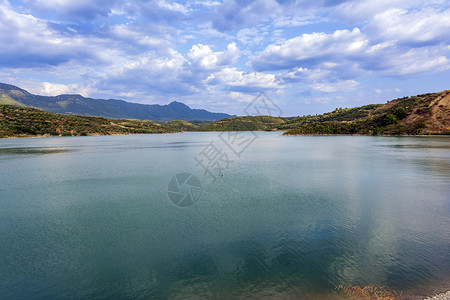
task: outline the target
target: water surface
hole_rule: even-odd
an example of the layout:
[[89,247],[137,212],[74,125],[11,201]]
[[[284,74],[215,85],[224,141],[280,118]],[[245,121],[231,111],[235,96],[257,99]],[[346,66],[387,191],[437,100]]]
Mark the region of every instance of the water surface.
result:
[[[450,277],[450,137],[282,137],[275,133],[257,133],[258,137],[239,157],[229,152],[217,133],[186,133],[177,134],[0,140],[0,299],[148,298],[165,299],[311,299],[334,296],[333,288],[340,284],[385,284],[397,290],[408,291],[418,286],[436,284]],[[181,209],[168,199],[167,186],[173,176],[184,172],[192,173],[202,181],[203,193],[198,203]],[[213,183],[194,160],[212,140],[219,150],[228,151],[232,164]]]

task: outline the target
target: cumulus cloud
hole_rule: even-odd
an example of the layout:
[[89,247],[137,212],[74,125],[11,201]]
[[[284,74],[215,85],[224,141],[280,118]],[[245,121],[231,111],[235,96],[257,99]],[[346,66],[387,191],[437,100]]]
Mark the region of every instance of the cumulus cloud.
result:
[[81,86],[77,84],[67,84],[69,85],[55,83],[43,82],[39,88],[33,90],[36,92],[41,95],[51,96],[55,96],[63,94],[79,94],[86,97],[90,94],[89,93],[90,88],[86,86]]
[[391,8],[375,15],[372,20],[368,23],[366,29],[374,40],[388,40],[395,41],[400,45],[415,47],[419,47],[443,43],[448,44],[450,41],[450,10],[440,11],[436,9],[428,8],[418,11],[409,12],[405,9]]
[[0,5],[0,42],[2,46],[0,49],[0,66],[7,67],[29,68],[33,67],[51,65],[53,66],[76,59],[80,62],[85,62],[95,60],[100,60],[94,45],[96,39],[94,38],[88,42],[82,37],[76,35],[69,37],[52,29],[47,22],[29,15],[16,13],[9,7],[5,5]]
[[195,79],[190,79],[189,70],[185,68],[186,64],[186,59],[178,52],[171,50],[167,55],[161,56],[150,53],[139,58],[131,59],[123,64],[120,64],[114,72],[105,75],[105,78],[98,83],[97,88],[115,91],[125,91],[136,90],[144,92],[151,90],[153,95],[159,95],[163,94],[168,95],[191,94],[197,91]]
[[340,19],[349,22],[358,22],[363,23],[369,20],[371,20],[374,15],[381,13],[391,8],[405,8],[407,9],[415,7],[419,7],[423,6],[422,4],[427,2],[430,3],[435,1],[419,0],[360,0],[356,1],[342,1],[335,9],[332,13],[334,15]]
[[94,1],[90,0],[80,0],[76,1],[68,0],[24,0],[28,7],[29,7],[36,11],[46,13],[52,11],[56,11],[59,16],[72,20],[92,20],[101,17],[105,17],[112,13],[113,9],[120,1],[118,0],[98,0]]
[[288,40],[279,45],[275,44],[271,44],[263,51],[252,60],[252,65],[255,69],[260,71],[265,70],[278,70],[291,68],[297,66],[308,66],[320,63],[323,60],[330,60],[344,57],[359,56],[362,51],[367,48],[368,40],[366,36],[365,37],[357,27],[351,31],[347,30],[338,30],[331,34],[319,33],[305,34]]
[[104,35],[105,43],[114,44],[118,48],[129,53],[141,53],[145,51],[163,49],[165,50],[173,46],[173,39],[170,28],[162,27],[153,27],[149,30],[139,25],[133,24],[116,24],[118,25],[111,26]]
[[212,22],[214,28],[220,31],[226,31],[235,29],[240,27],[243,25],[253,25],[259,23],[262,19],[269,18],[278,8],[278,2],[271,0],[250,0],[244,1],[228,0],[224,0],[222,5],[218,7],[213,19]]
[[168,50],[163,54],[155,52],[148,53],[133,59],[118,64],[114,71],[106,75],[100,82],[97,87],[116,91],[127,90],[140,90],[145,91],[150,90],[153,95],[167,96],[180,95],[189,95],[207,89],[205,85],[206,79],[213,74],[234,63],[239,56],[239,50],[234,43],[228,45],[226,50],[222,51],[214,52],[209,46],[200,44],[193,46],[186,56],[174,50]]
[[[404,82],[421,74],[443,78],[448,75],[450,67],[450,5],[444,0],[238,0],[208,1],[186,0],[82,0],[78,1],[60,0],[17,0],[0,2],[0,74],[13,74],[42,94],[77,93],[125,97],[133,101],[145,101],[149,99],[153,102],[173,97],[193,103],[197,101],[225,103],[247,101],[250,94],[263,90],[269,91],[295,101],[294,95],[308,92],[311,101],[321,98],[320,103],[332,102],[339,98],[334,94],[347,91],[382,90],[380,97],[387,94],[389,85],[376,86],[388,76],[402,78]],[[414,88],[399,85],[404,92]],[[377,78],[368,83],[367,76]]]
[[441,54],[449,51],[445,51],[436,49],[425,49],[422,48],[418,49],[411,49],[403,53],[397,54],[391,57],[387,56],[383,57],[384,61],[379,62],[377,68],[384,74],[394,76],[404,76],[428,72],[437,72],[450,69],[450,60],[445,56]]
[[240,55],[240,52],[235,43],[232,43],[227,46],[227,51],[217,52],[213,52],[211,48],[207,45],[199,44],[192,47],[188,54],[188,57],[191,63],[195,70],[205,71],[209,71],[216,70],[221,66],[230,65],[236,62]]
[[357,87],[359,83],[353,80],[344,80],[346,81],[342,81],[323,83],[325,82],[318,83],[314,83],[311,87],[315,90],[316,90],[328,93],[340,91],[341,92],[347,92],[352,90]]
[[284,82],[289,83],[301,83],[314,90],[326,93],[339,92],[348,92],[358,87],[359,83],[352,79],[345,79],[348,78],[353,78],[357,77],[358,69],[352,70],[354,66],[346,64],[347,73],[347,77],[340,73],[342,66],[332,63],[326,63],[326,62],[315,68],[311,69],[298,67],[288,71],[282,77]]
[[[316,73],[321,71],[328,76],[322,69],[333,69],[341,74],[358,74],[360,70],[379,71],[383,74],[397,76],[420,73],[430,71],[440,71],[448,69],[449,63],[447,56],[449,52],[446,46],[449,34],[446,28],[448,21],[442,21],[440,25],[436,25],[432,20],[440,17],[444,13],[440,13],[425,19],[416,26],[409,30],[405,29],[403,34],[397,33],[400,29],[392,25],[391,33],[388,28],[385,34],[372,37],[360,31],[357,27],[351,31],[345,30],[338,30],[331,34],[319,33],[306,34],[287,40],[280,44],[272,44],[268,46],[261,52],[252,58],[252,66],[259,71],[265,71],[282,70],[294,68],[319,69]],[[382,15],[381,19],[392,13],[404,14],[395,10]],[[292,73],[285,78],[289,81],[296,78]],[[378,24],[379,20],[374,18],[374,24]],[[393,23],[398,24],[399,20],[394,20]],[[434,26],[441,30],[433,30]],[[347,69],[349,65],[353,65],[351,69]],[[419,30],[423,27],[429,30]],[[425,44],[430,47],[424,48]]]
[[189,13],[190,9],[186,6],[178,2],[161,0],[137,0],[133,1],[117,0],[80,0],[76,1],[70,0],[22,0],[27,6],[34,11],[45,14],[54,13],[61,19],[65,20],[91,22],[99,18],[107,17],[114,14],[119,15],[125,15],[133,17],[142,15],[154,20],[170,22],[176,20],[181,16]]
[[208,84],[215,85],[223,84],[227,87],[232,91],[243,92],[252,92],[259,91],[267,89],[279,89],[284,87],[274,74],[254,72],[247,73],[240,71],[235,68],[225,68],[217,73],[213,74],[206,80]]

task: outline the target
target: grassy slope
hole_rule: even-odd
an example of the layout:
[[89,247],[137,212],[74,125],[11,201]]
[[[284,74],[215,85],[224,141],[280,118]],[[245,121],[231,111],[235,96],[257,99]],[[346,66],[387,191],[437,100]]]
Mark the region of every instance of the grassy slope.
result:
[[11,105],[24,106],[23,104],[13,99],[9,96],[7,94],[1,93],[0,94],[0,105]]
[[0,137],[27,137],[44,135],[57,136],[101,135],[151,133],[164,133],[177,132],[178,130],[167,128],[151,121],[130,120],[120,119],[110,119],[99,117],[68,115],[44,112],[39,109],[9,105],[0,105]]
[[256,131],[273,130],[286,121],[284,118],[273,117],[269,116],[247,116],[243,117],[232,117],[228,118],[204,125],[198,128],[199,131]]
[[186,121],[178,120],[173,120],[175,121],[170,121],[166,123],[163,124],[164,127],[169,128],[180,131],[196,131],[199,127],[199,126]]
[[284,135],[323,134],[353,134],[376,135],[407,135],[430,134],[450,134],[450,91],[444,91],[440,93],[434,93],[402,98],[391,101],[383,105],[368,105],[360,107],[345,109],[338,109],[332,112],[317,116],[311,116],[301,117],[287,122],[278,128],[281,129],[289,129]]

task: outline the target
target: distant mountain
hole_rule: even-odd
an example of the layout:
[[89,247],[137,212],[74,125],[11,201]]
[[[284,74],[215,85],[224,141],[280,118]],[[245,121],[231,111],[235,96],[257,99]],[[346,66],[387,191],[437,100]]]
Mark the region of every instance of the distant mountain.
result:
[[167,105],[146,105],[111,99],[110,100],[86,98],[80,95],[74,95],[44,96],[34,95],[16,86],[7,84],[0,83],[0,104],[8,104],[33,107],[49,112],[90,116],[98,116],[110,118],[135,119],[164,121],[179,120],[215,121],[232,116],[224,113],[214,113],[201,109],[193,109],[182,103],[175,101]]

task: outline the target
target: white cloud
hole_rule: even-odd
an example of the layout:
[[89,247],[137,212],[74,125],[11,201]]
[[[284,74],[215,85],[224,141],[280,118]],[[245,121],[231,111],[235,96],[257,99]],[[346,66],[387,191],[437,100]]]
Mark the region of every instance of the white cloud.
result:
[[289,16],[283,15],[274,19],[273,25],[276,27],[295,27],[307,25],[315,23],[317,23],[320,18],[316,16],[312,15],[307,16],[301,15],[302,16],[291,15]]
[[237,38],[241,43],[255,45],[260,43],[264,39],[263,34],[261,31],[256,28],[245,28],[240,30],[239,30],[237,34]]
[[30,68],[38,66],[58,65],[76,59],[81,63],[93,60],[101,60],[97,54],[98,46],[100,39],[93,37],[87,39],[78,35],[72,36],[67,36],[52,29],[46,21],[36,18],[31,15],[17,13],[7,6],[0,4],[0,45],[0,66],[24,68]]
[[[267,89],[288,98],[302,93],[313,102],[315,96],[321,102],[334,101],[338,98],[330,93],[350,91],[374,93],[375,88],[382,88],[382,95],[389,93],[388,84],[370,84],[385,77],[399,77],[408,80],[412,74],[434,73],[440,83],[450,68],[450,12],[448,0],[366,0],[356,1],[334,0],[226,0],[222,1],[174,0],[76,0],[21,0],[11,3],[0,1],[0,74],[11,74],[25,84],[32,82],[37,92],[48,95],[63,93],[97,93],[101,91],[113,97],[122,96],[137,102],[149,101],[157,102],[176,97],[180,100],[204,102],[208,104],[247,101],[251,93]],[[398,83],[403,91],[418,90],[403,83]],[[322,93],[331,98],[320,97]]]
[[213,52],[211,48],[207,45],[200,44],[194,45],[188,53],[188,57],[192,65],[197,69],[209,71],[216,70],[221,66],[229,65],[235,63],[240,56],[240,52],[235,43],[232,43],[227,46],[227,51],[217,52]]
[[140,50],[143,50],[141,46],[145,46],[147,50],[148,49],[154,49],[167,48],[172,46],[171,40],[173,40],[169,34],[162,34],[157,36],[153,35],[147,34],[140,28],[134,28],[129,24],[118,24],[111,27],[110,31],[111,31],[114,42],[123,41],[128,46],[138,46]]
[[[449,61],[447,57],[449,53],[447,35],[450,36],[450,28],[446,31],[449,18],[439,24],[432,21],[442,17],[442,13],[424,19],[416,27],[412,26],[413,21],[406,22],[405,26],[413,28],[401,35],[401,28],[393,26],[392,31],[386,30],[386,35],[381,33],[373,41],[369,36],[356,28],[351,31],[345,30],[338,30],[331,34],[319,33],[306,34],[290,39],[279,44],[271,44],[256,56],[252,58],[252,66],[259,71],[272,70],[294,69],[285,75],[285,80],[292,81],[304,79],[315,80],[331,76],[354,76],[362,73],[361,70],[377,72],[383,75],[402,76],[426,72],[436,72],[449,69]],[[382,15],[383,19],[393,13],[402,15],[404,13],[396,10]],[[422,14],[409,17],[412,21]],[[400,24],[400,20],[395,20],[391,23]],[[424,43],[429,43],[428,47],[422,47]],[[398,35],[397,41],[391,39]],[[369,32],[375,31],[372,26]],[[379,38],[387,39],[379,41]],[[379,24],[380,20],[374,23]]]
[[277,79],[275,75],[271,74],[255,72],[247,73],[240,71],[235,68],[226,68],[216,73],[209,76],[206,82],[212,85],[224,84],[234,91],[251,91],[267,89],[277,89],[284,88]]
[[331,98],[327,97],[316,97],[312,99],[313,101],[317,103],[320,103],[324,104],[329,103],[331,102]]
[[348,92],[356,88],[359,84],[359,83],[353,80],[347,80],[343,81],[333,82],[323,83],[315,83],[310,86],[315,90],[316,90],[328,93],[337,92]]
[[229,95],[234,100],[242,103],[249,103],[253,101],[254,101],[255,97],[254,95],[243,93],[239,92],[231,91]]
[[41,87],[37,89],[37,93],[41,95],[51,96],[55,96],[63,94],[79,94],[83,96],[88,97],[90,89],[90,88],[85,86],[81,86],[77,84],[67,84],[69,85],[55,83],[43,82],[41,85]]
[[398,76],[402,76],[427,72],[437,72],[450,69],[450,61],[445,55],[439,55],[443,52],[436,49],[418,48],[420,49],[411,49],[404,53],[401,53],[391,57],[382,57],[386,61],[381,62],[379,67],[382,68],[382,72],[387,75]]
[[367,48],[368,40],[366,36],[365,37],[357,27],[351,31],[347,30],[338,30],[331,34],[319,33],[306,34],[290,39],[279,45],[275,44],[270,45],[257,56],[253,60],[252,65],[258,70],[285,69],[298,66],[314,63],[313,59],[318,61],[332,57],[338,57],[357,56]]
[[418,46],[441,43],[448,43],[450,40],[450,10],[440,11],[435,9],[427,8],[423,10],[409,12],[404,9],[392,8],[375,15],[372,20],[368,23],[367,30],[373,37],[373,39],[384,40],[391,40],[396,41],[400,44],[404,44],[414,46]]
[[79,0],[75,1],[69,0],[22,0],[28,7],[33,9],[33,10],[46,13],[50,11],[54,11],[61,17],[66,19],[81,20],[92,20],[101,17],[106,17],[114,12],[113,11],[117,12],[122,10],[121,6],[117,5],[124,1],[118,0]]
[[403,8],[418,7],[425,0],[360,0],[356,1],[346,1],[341,4],[337,6],[333,13],[347,21],[354,22],[365,22],[372,19],[373,16],[377,14],[387,10],[391,8]]
[[176,2],[169,3],[163,0],[161,0],[156,3],[162,8],[164,8],[172,11],[177,12],[184,14],[186,14],[190,12],[190,9],[187,8],[181,4]]

